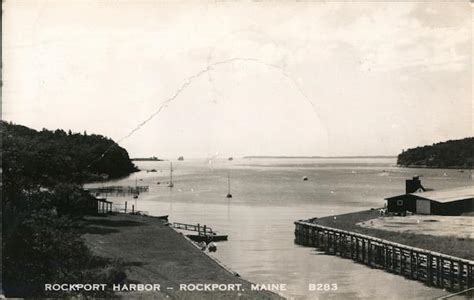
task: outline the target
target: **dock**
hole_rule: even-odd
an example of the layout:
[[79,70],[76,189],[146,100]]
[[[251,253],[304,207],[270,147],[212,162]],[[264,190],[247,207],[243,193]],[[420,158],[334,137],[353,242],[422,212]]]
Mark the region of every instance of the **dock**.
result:
[[134,195],[139,194],[144,192],[148,192],[150,186],[140,185],[136,186],[107,186],[103,187],[85,188],[83,189],[94,195],[104,195],[105,197],[110,196],[123,196]]
[[304,246],[314,247],[329,254],[347,258],[374,268],[380,269],[425,283],[426,285],[444,289],[455,292],[464,291],[473,287],[474,277],[473,273],[474,261],[460,258],[392,242],[370,236],[333,228],[312,223],[311,220],[295,221],[295,243]]
[[207,243],[211,242],[224,241],[229,240],[227,235],[218,234],[212,230],[212,228],[205,225],[201,225],[198,223],[197,225],[191,224],[180,223],[174,222],[173,225],[174,228],[177,229],[197,232],[197,234],[187,234],[186,236],[192,240],[197,242],[201,242],[203,241]]

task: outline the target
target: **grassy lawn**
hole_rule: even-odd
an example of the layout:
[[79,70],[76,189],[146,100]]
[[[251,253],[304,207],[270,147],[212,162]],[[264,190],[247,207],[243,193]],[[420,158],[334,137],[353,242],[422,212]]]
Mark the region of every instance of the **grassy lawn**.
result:
[[[159,283],[163,288],[160,293],[142,292],[125,292],[117,296],[127,297],[138,297],[142,299],[153,298],[194,299],[282,299],[279,295],[267,292],[251,291],[249,282],[229,272],[200,250],[194,246],[180,234],[164,224],[160,219],[137,215],[116,214],[105,217],[88,217],[83,236],[87,244],[95,254],[114,260],[120,260],[126,266],[128,283]],[[230,291],[206,292],[187,292],[179,290],[179,285],[187,283],[208,283],[241,284],[245,290],[239,293]]]
[[356,223],[367,221],[379,217],[379,210],[370,210],[316,219],[316,223],[321,225],[363,234],[414,247],[416,247],[445,254],[467,259],[474,260],[474,240],[452,237],[435,236],[423,234],[403,233],[370,228],[366,228],[356,225]]

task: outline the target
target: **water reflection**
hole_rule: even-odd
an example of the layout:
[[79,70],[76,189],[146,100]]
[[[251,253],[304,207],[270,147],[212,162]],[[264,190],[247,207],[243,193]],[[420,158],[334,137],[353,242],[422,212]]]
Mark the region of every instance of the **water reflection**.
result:
[[[221,233],[229,235],[229,242],[218,243],[218,251],[212,254],[246,279],[258,283],[286,283],[288,288],[285,296],[298,299],[336,298],[432,298],[446,294],[441,290],[427,287],[418,282],[410,281],[398,276],[357,264],[349,260],[323,254],[313,249],[294,245],[294,228],[293,221],[311,217],[319,217],[383,206],[383,197],[403,193],[405,179],[417,175],[423,175],[424,186],[435,188],[445,188],[472,184],[471,172],[459,172],[454,170],[404,169],[394,167],[395,159],[281,160],[236,160],[218,163],[215,159],[211,166],[205,161],[194,161],[190,160],[173,162],[175,187],[170,189],[164,184],[157,185],[156,181],[165,182],[169,176],[166,171],[154,173],[141,172],[135,175],[143,180],[139,184],[150,185],[150,192],[141,194],[138,200],[139,208],[154,215],[170,215],[170,220],[176,222],[206,224]],[[313,292],[308,290],[309,283],[337,283],[337,292]],[[168,162],[140,162],[139,166],[144,170],[153,168],[166,170]],[[227,171],[232,170],[232,198],[226,198],[227,188]],[[113,184],[134,184],[134,175]],[[123,198],[113,198],[114,202],[120,204],[128,200]],[[302,176],[308,176],[308,181],[301,181]]]

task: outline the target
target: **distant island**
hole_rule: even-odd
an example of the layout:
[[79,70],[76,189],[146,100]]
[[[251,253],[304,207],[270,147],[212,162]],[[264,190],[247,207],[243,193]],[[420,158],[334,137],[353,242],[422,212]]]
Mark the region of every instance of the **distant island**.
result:
[[457,168],[472,169],[474,165],[474,138],[472,137],[456,140],[451,140],[430,145],[409,149],[398,155],[397,162],[398,166],[409,167],[443,168]]
[[317,158],[318,159],[331,159],[352,158],[394,158],[397,156],[393,155],[372,155],[370,156],[245,156],[242,158],[247,159],[258,159],[262,158],[277,159],[313,159]]
[[147,158],[133,158],[130,160],[135,161],[163,161],[163,159],[160,159],[155,156]]

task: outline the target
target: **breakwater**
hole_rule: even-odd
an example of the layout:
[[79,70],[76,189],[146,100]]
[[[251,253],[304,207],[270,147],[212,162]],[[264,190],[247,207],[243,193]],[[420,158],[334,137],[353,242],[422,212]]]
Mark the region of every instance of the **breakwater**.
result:
[[344,258],[348,258],[371,267],[381,269],[422,282],[429,286],[444,288],[451,291],[462,291],[472,287],[474,280],[473,275],[474,261],[459,258],[418,248],[412,247],[365,235],[315,224],[309,220],[295,221],[295,243],[300,245],[314,247],[333,255],[337,255]]

